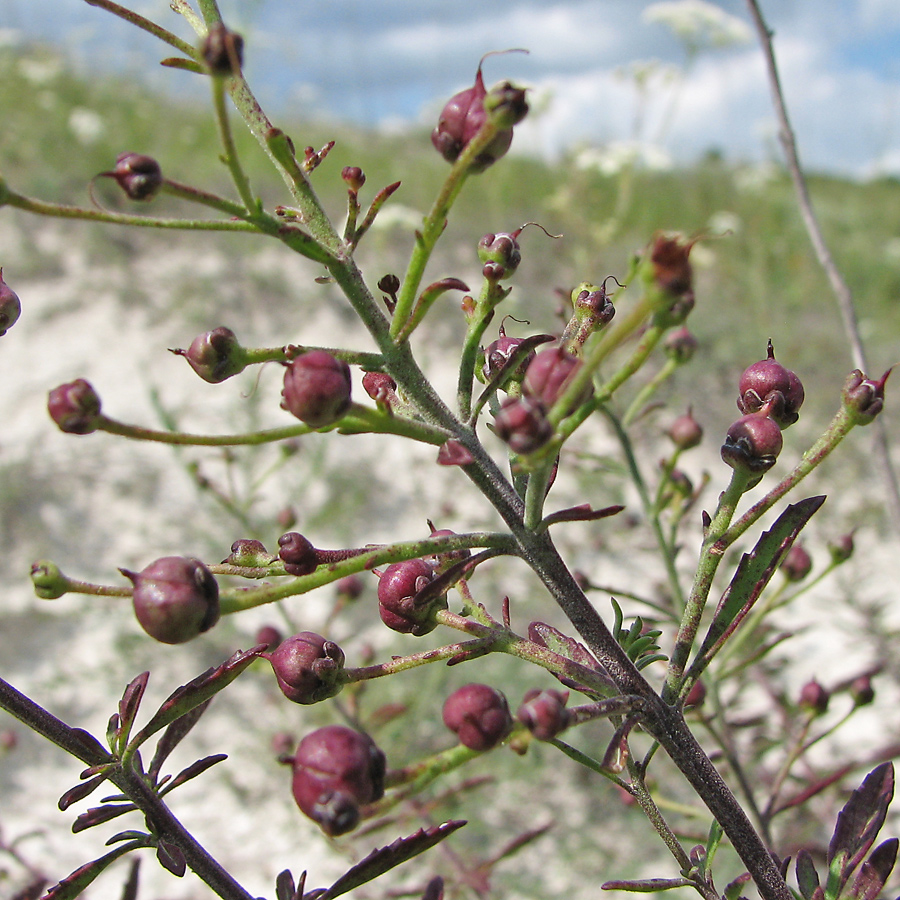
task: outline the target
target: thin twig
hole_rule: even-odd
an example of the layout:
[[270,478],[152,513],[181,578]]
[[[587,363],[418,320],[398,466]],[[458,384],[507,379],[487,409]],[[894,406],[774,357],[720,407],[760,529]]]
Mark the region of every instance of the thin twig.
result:
[[[795,135],[790,122],[782,90],[772,43],[773,33],[766,24],[757,0],[747,0],[748,7],[758,33],[765,59],[768,78],[779,127],[779,140],[784,151],[789,172],[796,192],[799,209],[814,250],[834,292],[843,321],[845,334],[849,343],[854,366],[869,375],[864,348],[859,331],[855,306],[852,293],[831,255],[812,205],[804,173],[800,163]],[[874,451],[886,490],[888,513],[895,531],[900,537],[900,484],[890,456],[886,428],[882,417],[874,422]]]

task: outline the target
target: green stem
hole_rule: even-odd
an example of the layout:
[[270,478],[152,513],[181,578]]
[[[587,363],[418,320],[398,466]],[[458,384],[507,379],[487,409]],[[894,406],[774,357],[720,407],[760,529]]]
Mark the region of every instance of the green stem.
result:
[[135,26],[153,35],[171,46],[190,59],[197,60],[198,54],[195,47],[187,43],[166,29],[138,14],[110,0],[84,0],[89,5],[99,7],[113,14]]
[[476,158],[495,138],[499,129],[488,117],[480,129],[467,145],[454,163],[430,211],[424,218],[422,230],[416,234],[416,239],[407,270],[402,282],[391,324],[391,335],[395,338],[404,329],[412,311],[426,267],[432,252],[445,227],[448,213],[471,171],[471,166]]
[[259,202],[254,198],[247,178],[241,166],[240,161],[234,141],[225,100],[226,94],[226,81],[230,76],[213,75],[210,79],[212,86],[213,103],[217,128],[224,152],[222,158],[230,173],[235,186],[247,212],[252,213],[259,211]]
[[755,476],[742,470],[734,469],[729,485],[720,497],[718,507],[708,528],[704,539],[692,589],[688,598],[669,664],[663,696],[667,702],[673,702],[678,695],[688,658],[695,641],[714,576],[722,559],[723,550],[719,549],[718,540],[728,527],[734,515],[737,504]]
[[623,418],[623,424],[626,428],[633,422],[644,408],[650,398],[654,395],[661,385],[665,383],[679,366],[679,361],[673,357],[669,357],[659,371],[638,393],[629,406]]

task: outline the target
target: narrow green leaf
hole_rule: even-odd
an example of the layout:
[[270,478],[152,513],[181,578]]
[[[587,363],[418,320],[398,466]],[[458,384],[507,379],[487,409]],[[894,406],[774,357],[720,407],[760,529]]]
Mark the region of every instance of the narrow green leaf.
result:
[[701,671],[742,621],[758,598],[802,529],[825,501],[825,496],[814,496],[789,506],[768,531],[764,532],[751,552],[743,555],[732,580],[721,599],[695,661]]
[[634,892],[652,893],[684,887],[691,887],[695,884],[687,878],[666,879],[662,878],[653,878],[637,880],[621,880],[607,881],[600,886],[602,890],[620,890]]

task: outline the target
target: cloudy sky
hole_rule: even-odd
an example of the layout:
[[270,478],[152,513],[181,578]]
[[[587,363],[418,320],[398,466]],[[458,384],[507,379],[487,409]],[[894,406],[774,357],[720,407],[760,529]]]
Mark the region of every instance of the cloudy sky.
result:
[[[657,148],[647,159],[682,161],[714,148],[734,159],[764,159],[778,156],[768,87],[744,0],[686,1],[663,4],[637,0],[439,0],[219,0],[224,13],[247,37],[246,71],[263,103],[280,111],[321,112],[380,128],[433,121],[444,99],[471,82],[480,57],[488,51],[521,46],[531,52],[491,57],[483,65],[488,85],[507,77],[529,86],[535,112],[518,131],[514,149],[551,155],[586,146],[602,147],[633,140]],[[785,91],[807,167],[861,177],[882,172],[900,175],[900,0],[761,0],[775,39]],[[109,30],[109,15],[78,0],[0,0],[0,26],[67,45],[84,66],[104,57],[108,64],[160,50],[153,38],[124,29]],[[691,47],[659,13],[659,7],[710,7],[721,15],[727,46],[713,46],[701,37]],[[135,0],[132,6],[155,11],[156,18],[189,37],[162,0]],[[187,75],[165,73],[172,84]]]

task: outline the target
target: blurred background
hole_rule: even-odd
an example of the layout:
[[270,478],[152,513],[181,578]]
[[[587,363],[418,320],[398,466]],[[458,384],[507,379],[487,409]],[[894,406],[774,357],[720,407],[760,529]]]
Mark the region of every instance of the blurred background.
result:
[[[773,340],[778,358],[802,377],[808,400],[771,478],[785,474],[832,417],[850,360],[836,306],[808,243],[779,154],[763,65],[742,4],[607,2],[475,3],[222,1],[224,14],[246,36],[246,74],[263,105],[300,147],[338,143],[315,174],[315,188],[338,223],[346,212],[345,164],[365,169],[364,206],[382,185],[403,181],[357,253],[368,280],[404,270],[414,232],[448,170],[428,139],[444,101],[471,82],[482,53],[516,46],[530,49],[485,60],[486,83],[511,78],[530,86],[533,112],[517,130],[510,156],[466,185],[429,272],[479,284],[478,238],[535,220],[564,239],[553,241],[531,227],[522,234],[523,262],[505,306],[508,334],[559,330],[559,290],[626,272],[629,260],[660,228],[708,236],[693,248],[698,304],[688,323],[700,342],[695,363],[676,372],[634,434],[647,477],[669,448],[663,430],[690,405],[707,433],[704,443],[679,461],[709,509],[728,478],[718,446],[734,418],[736,378]],[[147,710],[179,684],[253,641],[259,625],[323,631],[343,646],[350,664],[426,648],[373,624],[374,576],[361,602],[333,619],[331,589],[228,620],[186,647],[165,647],[141,633],[125,600],[68,596],[52,603],[35,599],[28,575],[33,560],[50,557],[73,577],[123,585],[118,567],[137,570],[167,553],[220,561],[237,538],[259,538],[271,549],[290,526],[327,548],[425,536],[426,518],[455,531],[496,526],[455,472],[437,468],[432,450],[376,439],[320,436],[288,446],[229,451],[144,445],[104,435],[63,436],[45,415],[48,390],[82,376],[96,387],[108,415],[136,424],[209,433],[276,427],[293,421],[279,406],[281,368],[269,365],[217,385],[202,383],[169,348],[186,347],[198,333],[227,324],[247,347],[322,342],[371,349],[345,301],[315,266],[258,237],[130,230],[44,219],[5,209],[0,210],[0,266],[24,305],[22,318],[0,342],[0,541],[4,582],[1,658],[4,676],[74,723],[101,735],[124,685],[140,671],[153,670]],[[47,200],[90,206],[89,183],[124,151],[149,152],[172,178],[230,195],[202,79],[156,65],[167,48],[82,0],[0,0],[0,172],[15,189]],[[900,359],[900,10],[894,0],[785,0],[765,4],[814,201],[835,256],[853,290],[875,376]],[[794,638],[770,658],[767,685],[789,698],[813,676],[829,686],[878,666],[877,701],[821,747],[823,760],[866,753],[900,738],[898,560],[871,460],[871,435],[860,429],[800,490],[830,497],[804,535],[815,578],[828,566],[828,544],[852,531],[857,549],[851,564],[822,578],[799,602],[776,609],[771,628]],[[263,664],[236,682],[187,741],[184,760],[225,749],[231,758],[172,802],[254,893],[267,896],[280,868],[311,866],[310,886],[320,886],[399,829],[331,845],[295,809],[271,742],[334,720],[330,707],[301,708],[285,702]],[[478,820],[452,840],[473,865],[527,829],[556,823],[534,852],[504,860],[495,871],[505,897],[592,897],[605,878],[672,874],[669,860],[651,854],[647,828],[609,787],[540,746],[523,759],[495,754],[465,774],[498,778],[483,791],[450,798],[439,813]],[[660,596],[666,587],[616,441],[599,426],[581,436],[552,497],[554,505],[626,503],[627,515],[591,526],[561,528],[559,543],[571,563],[606,589],[593,595],[604,614],[618,595],[629,617],[647,610],[626,595]],[[3,717],[0,727],[0,897],[12,896],[28,875],[4,848],[56,879],[99,852],[100,830],[73,837],[55,799],[76,781],[78,768],[49,745]],[[514,705],[525,686],[555,686],[549,676],[490,658],[450,670],[430,667],[372,688],[363,705],[398,704],[409,714],[383,722],[378,733],[398,764],[449,745],[434,713],[450,688],[474,679],[508,687]],[[447,397],[455,390],[454,357],[465,323],[450,300],[414,338],[423,366]],[[519,631],[534,617],[565,625],[521,567],[497,564],[477,586],[492,612],[510,594]],[[287,201],[284,187],[246,132],[237,135],[252,186],[269,206]],[[177,883],[146,859],[147,899],[206,897],[189,878]],[[759,747],[779,740],[782,726],[755,697],[734,702],[746,719],[759,718]],[[837,807],[831,801],[798,821],[795,838],[816,841]],[[164,1],[133,5],[189,40],[190,32]],[[679,562],[687,578],[696,556],[700,514],[692,516]],[[85,895],[92,900],[119,897],[123,867]],[[108,208],[134,212],[107,179],[93,193]],[[702,840],[709,819],[686,810],[683,834]],[[147,212],[189,216],[192,208],[161,196]],[[900,441],[897,415],[889,399],[885,417],[895,448]],[[603,741],[605,724],[584,730],[585,747]],[[522,787],[542,801],[540,813],[520,802]]]

